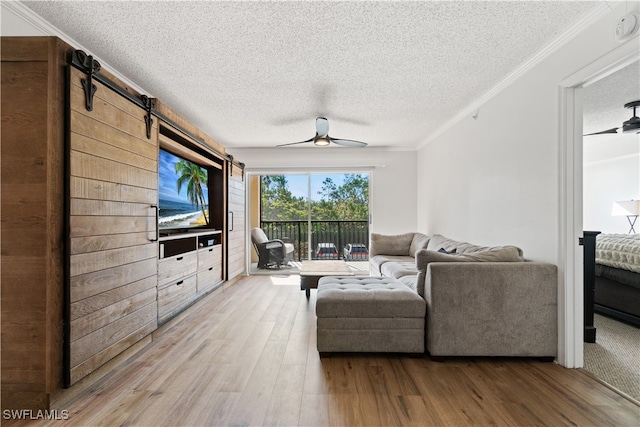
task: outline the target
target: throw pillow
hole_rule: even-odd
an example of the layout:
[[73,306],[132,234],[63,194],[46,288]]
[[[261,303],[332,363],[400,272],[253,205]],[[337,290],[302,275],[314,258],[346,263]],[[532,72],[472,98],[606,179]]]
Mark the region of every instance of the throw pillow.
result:
[[413,239],[414,233],[409,233],[398,235],[385,235],[374,233],[372,233],[370,243],[370,256],[380,255],[378,254],[386,255],[409,256],[409,250]]
[[450,251],[448,251],[444,248],[440,248],[437,252],[448,254],[455,254],[456,252],[456,248]]
[[523,261],[516,247],[505,247],[498,249],[492,249],[481,252],[465,254],[448,254],[437,251],[425,250],[418,252],[416,258],[416,265],[419,270],[426,270],[427,266],[430,262],[514,262]]
[[409,250],[409,256],[415,257],[417,251],[427,248],[430,239],[429,236],[416,232],[413,237]]

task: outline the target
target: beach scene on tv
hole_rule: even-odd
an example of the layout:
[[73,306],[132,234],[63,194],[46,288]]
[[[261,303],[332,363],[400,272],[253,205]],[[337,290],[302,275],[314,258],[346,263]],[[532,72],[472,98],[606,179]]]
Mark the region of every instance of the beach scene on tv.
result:
[[200,227],[209,225],[208,186],[208,177],[206,169],[196,164],[161,149],[159,155],[159,180],[158,184],[159,198],[159,229]]

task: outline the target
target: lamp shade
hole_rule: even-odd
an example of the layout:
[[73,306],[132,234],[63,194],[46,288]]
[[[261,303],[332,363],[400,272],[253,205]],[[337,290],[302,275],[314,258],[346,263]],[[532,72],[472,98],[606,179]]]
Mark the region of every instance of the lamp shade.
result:
[[629,201],[617,201],[613,203],[612,216],[633,216],[640,215],[640,200],[631,200]]

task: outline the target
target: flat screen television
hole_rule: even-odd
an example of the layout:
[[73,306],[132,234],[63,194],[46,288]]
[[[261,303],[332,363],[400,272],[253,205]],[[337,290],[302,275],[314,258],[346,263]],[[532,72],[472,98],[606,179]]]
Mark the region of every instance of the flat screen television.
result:
[[209,194],[208,171],[207,167],[198,164],[160,148],[159,153],[158,189],[159,197],[159,218],[158,222],[160,231],[181,230],[187,231],[193,228],[208,228],[210,223],[209,212]]

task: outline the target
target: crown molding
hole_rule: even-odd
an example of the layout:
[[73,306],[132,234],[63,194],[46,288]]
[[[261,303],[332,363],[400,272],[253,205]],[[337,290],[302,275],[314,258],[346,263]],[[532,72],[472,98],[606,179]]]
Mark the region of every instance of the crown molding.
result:
[[[56,36],[75,49],[79,49],[84,51],[88,54],[93,55],[90,50],[77,41],[48,22],[26,6],[20,1],[3,1],[1,6],[12,12],[21,19],[28,25],[45,35]],[[94,55],[99,61],[102,68],[109,71],[109,73],[116,77],[125,84],[139,93],[144,94],[150,97],[154,97],[149,92],[133,82],[128,78],[106,63],[98,56]]]
[[569,28],[567,31],[548,44],[521,65],[514,71],[508,75],[499,83],[475,101],[468,105],[457,114],[425,138],[425,140],[417,145],[415,149],[420,150],[465,118],[476,115],[481,106],[493,98],[547,58],[576,37],[582,31],[610,12],[614,8],[607,2],[603,2],[594,8],[582,19]]

